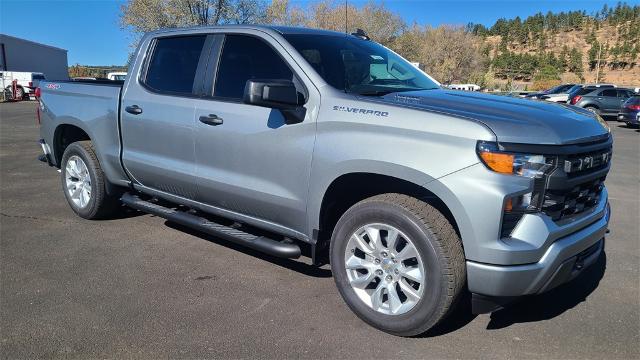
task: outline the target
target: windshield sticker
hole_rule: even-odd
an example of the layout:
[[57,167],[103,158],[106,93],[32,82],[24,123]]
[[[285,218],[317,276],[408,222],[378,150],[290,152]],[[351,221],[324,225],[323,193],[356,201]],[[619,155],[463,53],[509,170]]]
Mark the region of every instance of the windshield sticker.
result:
[[343,106],[333,106],[333,111],[338,111],[354,113],[360,114],[371,115],[382,117],[386,117],[390,114],[388,112],[380,111],[373,110],[369,109],[356,108]]

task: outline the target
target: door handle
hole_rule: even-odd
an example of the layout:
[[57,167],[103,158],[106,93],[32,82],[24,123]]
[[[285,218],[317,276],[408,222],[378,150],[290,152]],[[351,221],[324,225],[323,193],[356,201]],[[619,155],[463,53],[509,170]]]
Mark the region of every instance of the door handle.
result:
[[134,115],[138,115],[142,113],[144,111],[137,105],[133,105],[125,107],[125,111],[129,113]]
[[199,121],[203,123],[208,125],[215,126],[223,124],[223,119],[219,117],[215,114],[210,114],[208,115],[209,116],[205,115],[199,117]]

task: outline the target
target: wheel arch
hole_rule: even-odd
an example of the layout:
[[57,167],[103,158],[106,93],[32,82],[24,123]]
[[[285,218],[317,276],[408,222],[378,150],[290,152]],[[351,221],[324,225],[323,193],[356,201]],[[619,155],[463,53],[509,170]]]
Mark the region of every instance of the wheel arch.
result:
[[360,171],[343,173],[333,179],[326,187],[318,204],[316,213],[312,215],[312,220],[318,221],[312,226],[316,250],[314,254],[314,262],[323,263],[326,258],[326,251],[336,224],[343,213],[356,203],[369,197],[386,193],[398,193],[414,197],[427,202],[440,211],[452,225],[459,236],[461,236],[457,218],[451,208],[445,201],[438,187],[433,189],[427,184],[433,181],[421,182],[425,177],[406,179],[395,175],[400,173],[386,173]]
[[60,169],[61,165],[62,157],[66,148],[72,143],[77,141],[92,140],[89,134],[81,127],[74,124],[62,123],[57,126],[54,132],[53,139],[53,146],[52,150],[56,166]]

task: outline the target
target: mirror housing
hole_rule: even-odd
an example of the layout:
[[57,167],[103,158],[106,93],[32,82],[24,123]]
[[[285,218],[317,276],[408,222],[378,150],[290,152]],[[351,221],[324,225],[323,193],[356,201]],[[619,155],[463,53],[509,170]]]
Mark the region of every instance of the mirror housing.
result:
[[302,122],[306,113],[306,109],[299,104],[298,93],[294,83],[290,80],[268,79],[261,80],[251,79],[246,82],[244,91],[243,102],[246,104],[276,109],[281,110],[285,118],[286,124],[292,124]]

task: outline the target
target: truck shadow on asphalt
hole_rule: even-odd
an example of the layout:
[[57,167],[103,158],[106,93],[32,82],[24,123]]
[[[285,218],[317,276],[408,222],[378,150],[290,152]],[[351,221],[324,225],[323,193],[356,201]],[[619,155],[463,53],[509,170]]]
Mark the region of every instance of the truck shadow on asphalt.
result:
[[[606,271],[606,255],[604,251],[597,262],[587,269],[579,276],[572,281],[548,292],[540,295],[525,297],[520,301],[509,305],[504,309],[492,313],[486,329],[493,330],[505,328],[517,323],[533,322],[551,319],[580,304],[597,288]],[[455,331],[465,326],[478,316],[472,313],[470,296],[467,292],[461,300],[457,309],[442,323],[418,337],[435,337]]]
[[[316,266],[304,263],[300,261],[275,257],[234,243],[193,229],[185,226],[168,221],[165,221],[165,225],[170,228],[180,231],[205,240],[251,256],[278,266],[286,268],[308,276],[320,278],[328,278],[332,276],[331,270],[320,268]],[[310,257],[310,249],[301,244],[302,256],[301,258]]]
[[501,329],[517,323],[522,323],[546,320],[556,317],[568,310],[573,308],[582,302],[598,287],[599,283],[603,277],[606,269],[606,253],[603,252],[597,262],[587,269],[574,280],[548,292],[540,295],[525,298],[521,301],[510,306],[504,309],[491,314],[491,319],[487,326],[488,330]]

